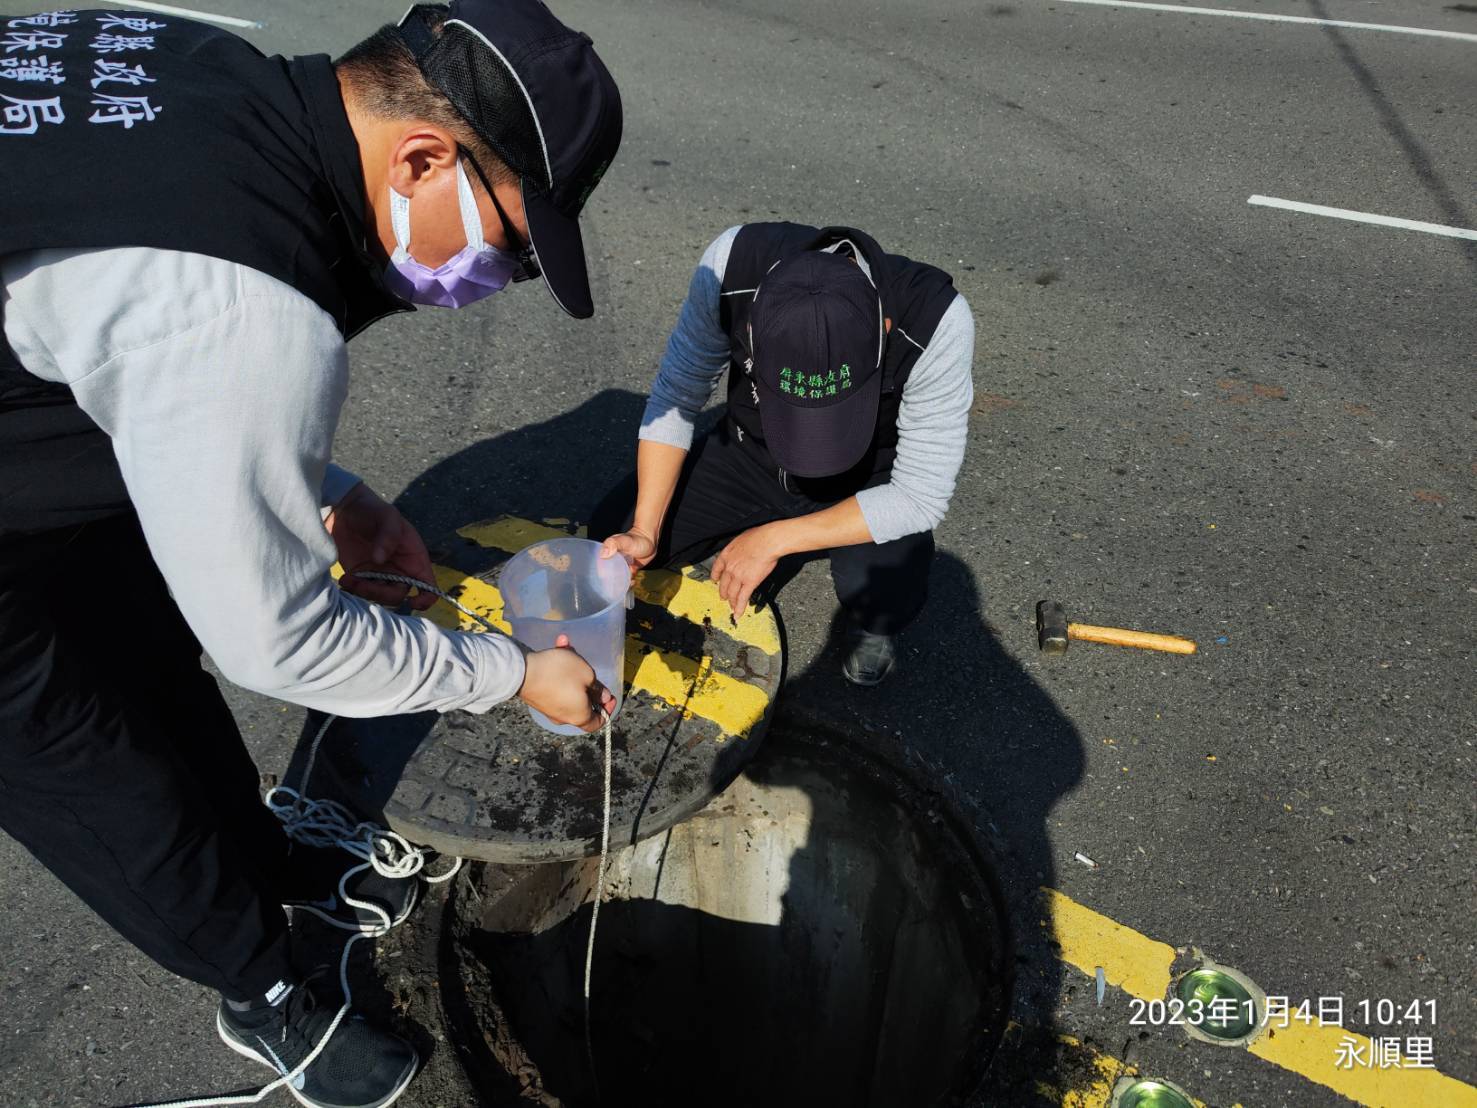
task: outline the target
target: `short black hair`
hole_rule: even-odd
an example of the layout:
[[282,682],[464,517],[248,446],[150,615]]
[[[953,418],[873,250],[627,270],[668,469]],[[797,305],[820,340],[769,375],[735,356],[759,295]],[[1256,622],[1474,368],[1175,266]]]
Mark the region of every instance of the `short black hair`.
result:
[[[447,97],[425,80],[412,53],[401,37],[395,25],[387,24],[353,47],[334,62],[335,68],[350,89],[356,106],[376,119],[420,119],[445,129],[467,150],[492,184],[515,181],[518,177],[460,115]],[[442,18],[433,14],[430,21],[439,33]]]

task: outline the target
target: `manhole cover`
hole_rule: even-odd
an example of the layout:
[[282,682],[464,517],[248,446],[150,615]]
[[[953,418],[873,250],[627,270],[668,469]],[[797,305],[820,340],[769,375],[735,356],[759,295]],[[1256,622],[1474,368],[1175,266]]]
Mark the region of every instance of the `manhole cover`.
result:
[[[581,858],[599,849],[602,771],[598,736],[559,736],[539,728],[516,699],[482,715],[455,712],[361,720],[339,719],[323,745],[311,792],[343,799],[357,812],[384,822],[410,840],[453,856],[520,864]],[[778,625],[773,611],[749,612],[735,624],[702,566],[683,572],[649,571],[637,576],[634,607],[627,615],[625,701],[613,727],[612,844],[624,844],[658,833],[698,810],[731,781],[759,746],[784,669]],[[538,540],[575,533],[573,528],[507,517],[465,527],[432,547],[438,586],[506,631],[497,576],[512,554]],[[427,616],[444,625],[480,630],[473,621],[439,600]]]

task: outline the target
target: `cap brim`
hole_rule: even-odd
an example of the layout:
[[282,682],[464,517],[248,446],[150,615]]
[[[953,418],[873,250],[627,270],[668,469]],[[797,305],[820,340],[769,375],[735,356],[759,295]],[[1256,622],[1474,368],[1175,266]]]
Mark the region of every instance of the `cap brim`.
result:
[[792,404],[761,380],[758,386],[761,397],[759,405],[760,420],[768,449],[778,464],[793,475],[804,478],[830,477],[846,472],[863,459],[875,437],[882,375],[879,369],[842,402],[820,407],[810,407]]
[[525,183],[522,191],[525,217],[534,251],[546,285],[561,308],[574,318],[587,319],[594,313],[582,238],[577,219],[570,218],[559,211],[544,193],[528,190]]

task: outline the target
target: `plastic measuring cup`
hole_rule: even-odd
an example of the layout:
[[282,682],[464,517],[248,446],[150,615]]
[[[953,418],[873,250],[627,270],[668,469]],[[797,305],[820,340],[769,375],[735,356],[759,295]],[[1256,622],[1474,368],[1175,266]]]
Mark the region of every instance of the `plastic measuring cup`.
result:
[[[623,557],[599,558],[601,543],[572,537],[542,541],[524,549],[506,563],[498,582],[513,637],[535,651],[553,648],[559,635],[567,635],[571,647],[592,666],[599,681],[615,695],[617,713],[623,700],[626,617],[630,587],[630,568]],[[563,735],[581,734],[579,727],[557,724],[530,707],[532,719],[546,730]]]

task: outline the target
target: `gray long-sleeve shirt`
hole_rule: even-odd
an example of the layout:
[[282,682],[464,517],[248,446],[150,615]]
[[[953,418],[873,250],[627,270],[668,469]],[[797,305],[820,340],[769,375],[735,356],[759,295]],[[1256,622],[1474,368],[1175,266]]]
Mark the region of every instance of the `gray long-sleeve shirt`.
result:
[[328,573],[337,553],[322,523],[321,506],[337,502],[358,479],[328,462],[331,443],[348,386],[347,349],[330,316],[307,297],[272,277],[238,264],[185,252],[126,248],[82,251],[41,251],[0,258],[5,336],[27,372],[70,387],[78,404],[110,437],[151,551],[188,623],[222,672],[234,682],[288,701],[350,717],[434,710],[483,711],[517,693],[525,672],[521,650],[505,636],[450,633],[421,618],[405,618],[339,590]]
[[[956,295],[916,362],[904,386],[898,418],[898,448],[889,483],[859,492],[856,497],[874,542],[882,543],[936,527],[947,511],[964,453],[972,398],[973,318],[963,295]],[[730,346],[719,317],[720,289],[734,239],[742,228],[735,226],[723,232],[706,249],[693,276],[644,411],[639,438],[688,449],[692,442],[695,418],[709,401],[729,364]],[[894,340],[915,341],[900,330]]]

